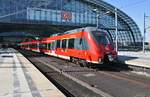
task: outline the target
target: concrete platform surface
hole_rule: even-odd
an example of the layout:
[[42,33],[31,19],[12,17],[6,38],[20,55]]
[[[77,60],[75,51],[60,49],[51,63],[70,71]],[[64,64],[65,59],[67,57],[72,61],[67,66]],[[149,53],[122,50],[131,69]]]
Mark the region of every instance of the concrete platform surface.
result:
[[118,60],[119,62],[131,65],[144,67],[149,68],[150,68],[150,52],[144,52],[146,53],[140,52],[133,52],[125,51],[121,51],[117,54],[119,55]]
[[21,54],[15,50],[11,48],[7,49],[0,49],[0,97],[65,97],[65,95],[58,90],[42,73]]

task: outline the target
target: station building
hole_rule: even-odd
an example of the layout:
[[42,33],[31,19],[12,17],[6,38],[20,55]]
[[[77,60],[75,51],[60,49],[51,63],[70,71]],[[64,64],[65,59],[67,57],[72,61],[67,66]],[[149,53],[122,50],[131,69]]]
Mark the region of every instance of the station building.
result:
[[[116,7],[109,4],[103,0],[1,0],[0,3],[0,16],[4,16],[5,17],[0,17],[0,22],[20,23],[35,24],[46,24],[50,26],[51,31],[46,33],[57,33],[65,31],[76,28],[90,26],[97,26],[100,28],[108,31],[114,42],[115,42],[116,37],[115,32],[116,25],[115,27],[115,12],[116,12],[115,8]],[[118,35],[118,43],[119,49],[140,49],[142,46],[142,37],[139,28],[133,19],[125,13],[119,9],[117,9]]]

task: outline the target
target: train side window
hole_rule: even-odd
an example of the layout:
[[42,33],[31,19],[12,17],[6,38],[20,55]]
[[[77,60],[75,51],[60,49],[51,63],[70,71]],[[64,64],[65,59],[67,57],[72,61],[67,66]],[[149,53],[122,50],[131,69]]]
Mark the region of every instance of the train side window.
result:
[[51,50],[51,43],[48,43],[48,50]]
[[36,42],[35,47],[36,49],[38,47]]
[[48,44],[46,42],[44,45],[44,49],[47,50],[48,50]]
[[86,38],[82,38],[82,49],[84,50],[88,50],[89,48],[88,42],[87,42]]
[[37,43],[33,44],[33,48],[37,48],[37,44],[35,44]]
[[42,49],[43,49],[47,48],[45,47],[45,43],[42,44]]
[[45,42],[44,47],[44,49],[47,50],[47,44]]
[[62,48],[66,48],[66,46],[67,40],[65,39],[66,40],[62,40]]
[[60,40],[57,40],[56,48],[60,48]]
[[75,49],[82,50],[82,43],[81,38],[76,38],[75,41],[75,45],[76,43],[75,48]]
[[29,44],[29,48],[31,48],[31,44]]
[[75,41],[75,45],[76,43],[75,47],[76,49],[81,50],[85,50],[89,49],[89,47],[86,39],[84,37],[82,38],[76,38]]
[[32,44],[30,44],[30,48],[33,48]]
[[56,47],[57,41],[54,41],[54,49],[56,49]]
[[40,43],[39,46],[40,49],[42,49],[42,43]]
[[74,49],[74,39],[72,38],[73,39],[69,39],[68,42],[68,48],[72,49],[73,47]]
[[31,48],[33,48],[33,44],[31,44]]
[[51,44],[51,50],[54,50],[56,47],[56,41],[53,41]]
[[31,48],[31,44],[29,44],[29,48]]
[[51,50],[55,49],[54,48],[54,42],[52,42],[51,45]]
[[37,48],[37,44],[35,42],[34,47]]

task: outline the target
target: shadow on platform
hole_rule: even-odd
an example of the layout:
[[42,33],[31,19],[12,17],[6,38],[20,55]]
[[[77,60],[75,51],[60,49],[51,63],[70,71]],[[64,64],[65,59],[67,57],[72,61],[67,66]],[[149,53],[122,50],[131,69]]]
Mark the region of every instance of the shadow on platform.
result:
[[123,61],[127,61],[137,59],[140,57],[132,57],[134,56],[130,57],[132,56],[126,56],[120,55],[118,56],[119,60]]
[[98,65],[94,67],[91,68],[98,70],[99,71],[105,71],[116,72],[127,71],[131,71],[134,69],[131,69],[128,65],[115,62],[113,63],[106,63],[99,65]]

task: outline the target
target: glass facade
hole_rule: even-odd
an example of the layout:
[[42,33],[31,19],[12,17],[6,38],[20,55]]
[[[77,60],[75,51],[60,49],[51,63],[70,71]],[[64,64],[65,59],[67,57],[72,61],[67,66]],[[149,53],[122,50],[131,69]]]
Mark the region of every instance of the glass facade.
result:
[[[0,15],[5,17],[0,18],[0,22],[19,22],[26,23],[24,22],[31,23],[44,23],[54,25],[66,25],[73,26],[77,25],[81,27],[90,26],[96,26],[97,22],[97,15],[99,15],[99,21],[98,19],[99,28],[107,30],[111,36],[114,41],[115,41],[115,10],[114,12],[115,7],[101,0],[1,0],[0,3]],[[142,40],[141,33],[138,28],[136,24],[130,17],[120,10],[118,10],[118,40],[119,48],[130,48],[128,47],[134,48],[140,48],[142,45]],[[97,9],[97,12],[94,11],[94,9]],[[109,13],[106,12],[110,11],[109,12]]]

